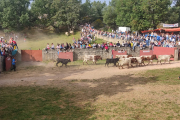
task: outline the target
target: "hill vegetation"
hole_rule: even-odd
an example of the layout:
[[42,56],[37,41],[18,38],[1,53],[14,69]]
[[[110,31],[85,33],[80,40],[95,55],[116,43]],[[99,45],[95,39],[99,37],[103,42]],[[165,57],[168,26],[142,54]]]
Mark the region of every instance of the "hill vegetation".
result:
[[180,4],[179,0],[145,0],[147,1],[141,0],[112,0],[108,5],[99,1],[90,2],[90,0],[86,0],[86,3],[81,3],[81,0],[31,0],[32,1],[31,5],[29,0],[0,0],[0,28],[7,32],[24,30],[24,28],[38,27],[42,29],[52,27],[54,31],[58,33],[61,32],[61,27],[66,28],[63,30],[70,31],[76,29],[76,26],[86,23],[89,23],[97,29],[102,28],[105,30],[109,28],[116,30],[117,26],[128,26],[137,31],[144,30],[151,28],[156,28],[159,23],[178,23],[180,20]]

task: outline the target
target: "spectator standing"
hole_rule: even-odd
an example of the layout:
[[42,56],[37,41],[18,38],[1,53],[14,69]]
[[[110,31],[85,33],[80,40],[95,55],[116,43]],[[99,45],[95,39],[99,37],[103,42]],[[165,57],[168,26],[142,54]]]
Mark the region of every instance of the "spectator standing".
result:
[[135,53],[135,47],[137,46],[137,42],[135,41],[134,40],[133,46],[133,50]]
[[11,70],[17,71],[16,70],[16,61],[14,57],[13,56],[12,63],[13,68]]

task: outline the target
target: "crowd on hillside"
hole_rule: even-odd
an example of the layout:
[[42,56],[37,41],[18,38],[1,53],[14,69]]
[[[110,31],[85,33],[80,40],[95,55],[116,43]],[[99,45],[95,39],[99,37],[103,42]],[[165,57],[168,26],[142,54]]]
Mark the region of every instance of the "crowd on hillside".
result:
[[15,42],[14,38],[10,38],[10,40],[8,41],[2,37],[0,39],[0,50],[1,56],[5,56],[5,57],[9,55],[10,56],[12,56],[16,54],[18,46],[17,45],[16,40]]
[[[164,34],[164,33],[160,35],[156,33],[146,34],[139,34],[137,35],[129,33],[131,32],[127,32],[115,31],[110,33],[97,30],[93,28],[89,25],[88,24],[82,28],[81,34],[81,38],[77,40],[73,38],[73,43],[59,44],[55,47],[53,43],[51,45],[47,44],[46,50],[51,49],[69,50],[78,48],[81,49],[93,48],[97,48],[106,49],[104,50],[108,51],[109,47],[128,47],[132,48],[130,49],[135,51],[135,48],[138,47],[141,49],[150,48],[148,49],[152,50],[154,46],[161,47],[175,47],[176,45],[180,45],[180,35],[176,35]],[[95,37],[96,34],[107,37],[114,39],[112,38],[115,38],[120,40],[124,40],[123,41],[121,44],[118,40],[118,42],[104,42],[100,44],[96,43],[95,42],[96,38]]]

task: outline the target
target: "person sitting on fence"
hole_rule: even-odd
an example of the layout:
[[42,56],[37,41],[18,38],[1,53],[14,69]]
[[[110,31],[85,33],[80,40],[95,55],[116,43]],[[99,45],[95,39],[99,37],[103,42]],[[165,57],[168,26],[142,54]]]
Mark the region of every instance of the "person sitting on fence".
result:
[[73,48],[71,49],[75,49],[75,44],[73,43],[71,47]]
[[111,41],[109,45],[111,47],[113,47],[113,43]]
[[54,44],[52,42],[51,47],[51,49],[55,50],[54,49]]
[[85,49],[86,47],[85,43],[84,45],[83,43],[82,48]]
[[94,42],[93,47],[94,48],[96,48],[96,44]]
[[49,49],[50,49],[49,44],[50,43],[47,43],[46,49],[45,49],[47,53]]
[[93,48],[92,47],[90,43],[88,44],[89,48]]
[[64,44],[62,42],[60,45],[60,50],[64,49]]
[[122,47],[126,46],[125,45],[123,40]]
[[108,52],[109,52],[109,50],[108,45],[105,45],[105,51]]
[[118,43],[115,45],[118,47],[120,47],[120,44],[118,40]]
[[56,49],[59,50],[60,48],[60,44],[57,43]]
[[69,44],[69,49],[72,49],[72,47],[70,43]]
[[102,42],[101,47],[102,51],[104,48],[104,44]]
[[66,46],[64,46],[64,49],[67,50],[69,49],[69,45],[66,41]]

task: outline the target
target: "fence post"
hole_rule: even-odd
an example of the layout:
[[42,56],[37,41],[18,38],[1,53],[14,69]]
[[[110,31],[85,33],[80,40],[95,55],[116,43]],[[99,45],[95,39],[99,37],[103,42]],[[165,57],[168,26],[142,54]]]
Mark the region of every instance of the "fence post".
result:
[[174,57],[174,61],[177,61],[178,59],[178,49],[175,49]]

